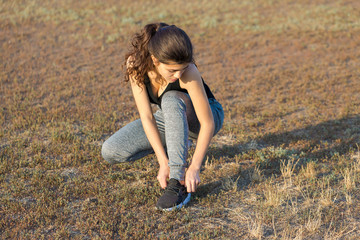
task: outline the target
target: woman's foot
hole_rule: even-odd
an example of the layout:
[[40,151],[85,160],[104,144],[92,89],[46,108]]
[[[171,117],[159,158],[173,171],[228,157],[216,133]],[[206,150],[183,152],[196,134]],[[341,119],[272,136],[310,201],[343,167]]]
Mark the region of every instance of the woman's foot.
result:
[[185,186],[181,184],[178,180],[171,178],[173,179],[170,179],[164,193],[159,199],[156,205],[156,206],[159,210],[170,211],[175,209],[179,209],[190,201],[191,193],[187,193]]

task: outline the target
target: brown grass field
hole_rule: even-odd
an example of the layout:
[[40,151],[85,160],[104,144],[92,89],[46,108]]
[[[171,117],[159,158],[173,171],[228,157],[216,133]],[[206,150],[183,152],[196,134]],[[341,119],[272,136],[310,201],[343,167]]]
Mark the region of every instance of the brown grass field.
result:
[[[81,1],[0,0],[0,239],[360,239],[360,0],[314,0],[172,1],[168,0],[134,1],[127,0]],[[136,162],[110,166],[100,155],[102,142],[119,128],[139,117],[129,87],[123,80],[122,63],[131,35],[147,23],[159,21],[174,24],[185,30],[193,41],[198,66],[204,78],[226,111],[224,127],[212,142],[202,168],[201,177],[202,182],[189,205],[180,211],[165,213],[156,210],[154,205],[162,192],[156,179],[158,164],[153,154]]]

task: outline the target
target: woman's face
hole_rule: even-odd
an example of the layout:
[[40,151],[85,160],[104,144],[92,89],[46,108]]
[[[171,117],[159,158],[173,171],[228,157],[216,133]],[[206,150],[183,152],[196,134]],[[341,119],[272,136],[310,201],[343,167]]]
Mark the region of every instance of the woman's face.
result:
[[159,62],[155,63],[154,61],[154,63],[159,74],[161,74],[164,79],[165,79],[167,83],[171,83],[176,81],[177,79],[181,78],[182,74],[185,72],[189,65],[189,63],[180,64],[174,63],[166,64]]

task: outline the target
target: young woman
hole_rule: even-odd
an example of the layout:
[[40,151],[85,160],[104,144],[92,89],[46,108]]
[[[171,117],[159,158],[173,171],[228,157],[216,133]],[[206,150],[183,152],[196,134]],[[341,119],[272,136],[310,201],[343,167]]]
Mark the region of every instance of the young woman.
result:
[[[165,191],[156,204],[157,209],[168,210],[180,208],[190,200],[191,193],[195,191],[200,181],[199,175],[200,169],[211,139],[222,127],[224,116],[223,109],[201,77],[193,58],[193,49],[190,39],[184,31],[174,25],[170,26],[164,23],[147,24],[140,33],[135,34],[130,52],[125,57],[126,72],[124,80],[130,82],[135,102],[141,118],[126,125],[105,141],[102,147],[102,157],[110,163],[118,163],[139,159],[154,152],[159,163],[159,169],[157,179]],[[196,138],[196,148],[189,166],[187,162],[189,137]],[[158,104],[158,110],[153,114],[151,104]]]

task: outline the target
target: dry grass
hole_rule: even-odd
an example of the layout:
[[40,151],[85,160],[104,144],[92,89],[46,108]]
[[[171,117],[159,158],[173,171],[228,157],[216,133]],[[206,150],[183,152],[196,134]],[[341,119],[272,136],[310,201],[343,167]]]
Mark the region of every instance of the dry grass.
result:
[[[270,1],[266,0],[221,2],[213,0],[196,2],[140,1],[37,1],[0,1],[0,239],[7,239],[249,239],[358,239],[360,235],[359,209],[360,153],[360,39],[359,2],[354,0],[346,1]],[[162,21],[175,24],[187,31],[194,43],[197,63],[204,77],[225,109],[225,125],[213,141],[202,169],[200,186],[189,206],[181,211],[166,213],[156,211],[153,206],[161,193],[156,177],[158,164],[152,155],[133,163],[110,166],[100,157],[101,143],[120,127],[138,117],[129,87],[122,82],[121,64],[129,36],[145,24],[153,21]]]

